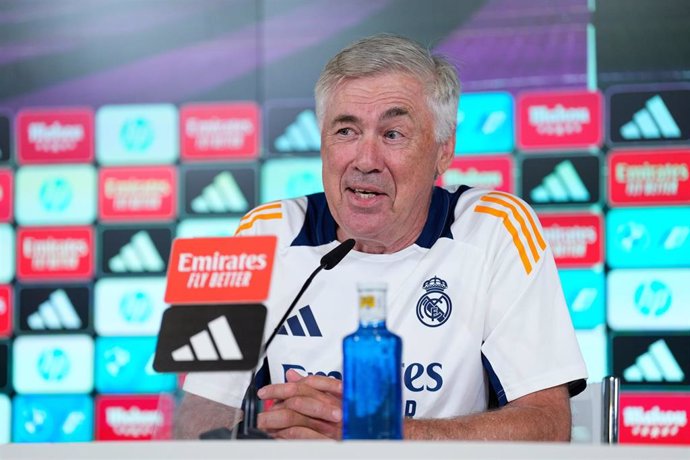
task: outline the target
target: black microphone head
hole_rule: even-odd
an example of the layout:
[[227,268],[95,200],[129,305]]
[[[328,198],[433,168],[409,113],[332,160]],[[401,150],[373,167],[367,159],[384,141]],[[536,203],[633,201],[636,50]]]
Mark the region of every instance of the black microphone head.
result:
[[337,246],[332,250],[323,256],[320,262],[321,266],[326,270],[329,270],[333,268],[354,248],[355,244],[355,239],[348,239]]

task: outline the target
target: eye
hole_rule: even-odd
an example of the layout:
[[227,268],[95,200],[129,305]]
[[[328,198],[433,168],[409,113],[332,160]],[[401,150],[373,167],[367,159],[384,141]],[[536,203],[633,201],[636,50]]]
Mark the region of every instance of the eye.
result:
[[399,132],[394,130],[388,130],[384,135],[385,138],[392,140],[400,139],[402,136],[403,135]]
[[348,127],[344,127],[337,130],[336,133],[338,135],[347,136],[352,134],[353,132],[353,130],[352,129]]

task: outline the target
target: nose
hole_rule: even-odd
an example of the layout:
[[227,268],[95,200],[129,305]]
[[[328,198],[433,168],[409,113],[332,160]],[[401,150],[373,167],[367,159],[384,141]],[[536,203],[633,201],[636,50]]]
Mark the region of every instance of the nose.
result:
[[376,136],[370,135],[363,135],[358,143],[355,158],[352,165],[361,172],[366,173],[381,172],[383,168],[383,152]]

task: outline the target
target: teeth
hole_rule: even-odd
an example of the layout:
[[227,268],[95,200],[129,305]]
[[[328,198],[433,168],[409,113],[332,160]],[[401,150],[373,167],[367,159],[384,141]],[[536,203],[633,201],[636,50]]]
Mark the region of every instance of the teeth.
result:
[[376,193],[366,191],[358,189],[354,189],[354,192],[359,196],[367,198],[371,197],[376,195]]

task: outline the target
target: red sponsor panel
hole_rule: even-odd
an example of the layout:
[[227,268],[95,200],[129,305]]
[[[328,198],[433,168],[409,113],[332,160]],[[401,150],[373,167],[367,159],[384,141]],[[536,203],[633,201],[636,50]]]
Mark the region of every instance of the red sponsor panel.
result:
[[49,109],[25,110],[19,113],[17,125],[18,134],[17,139],[19,163],[24,164],[90,162],[93,158],[94,146],[93,110],[86,108],[51,108]]
[[468,186],[484,188],[512,193],[514,192],[513,171],[513,157],[509,155],[483,156],[467,156],[463,155],[455,158],[447,171],[438,179],[437,184],[441,186],[468,185]]
[[17,253],[18,266],[17,277],[21,280],[87,280],[92,277],[94,269],[94,245],[93,228],[86,226],[74,227],[18,228]]
[[575,91],[532,92],[520,94],[517,100],[517,144],[519,149],[524,150],[537,149],[571,149],[596,147],[602,144],[602,96],[598,91]]
[[99,172],[99,218],[104,221],[143,221],[170,220],[175,217],[177,208],[177,175],[175,167],[165,167],[119,168],[102,168]]
[[254,102],[239,103],[188,105],[181,108],[180,113],[181,153],[182,159],[191,160],[238,159],[255,158],[259,151],[259,108]]
[[690,393],[621,393],[619,408],[620,409],[619,442],[629,444],[677,444],[690,445]]
[[603,221],[602,215],[591,213],[570,213],[568,214],[540,214],[539,218],[543,228],[544,236],[551,248],[559,268],[589,267],[603,263],[604,246]]
[[247,237],[195,238],[179,238],[174,241],[168,267],[165,302],[171,304],[182,304],[248,302],[263,302],[268,296],[277,241],[275,236],[245,236]]
[[172,438],[172,429],[174,402],[171,395],[161,394],[159,395],[146,395],[100,396],[96,397],[95,439],[102,441],[140,441],[156,439],[161,440]]
[[608,178],[609,204],[622,206],[631,205],[661,205],[690,204],[690,150],[673,149],[669,150],[656,149],[658,150],[615,151],[608,154]]
[[0,170],[0,222],[8,222],[12,220],[13,208],[13,176],[11,170]]
[[7,285],[0,285],[0,337],[8,337],[12,335],[12,316],[13,306],[12,287]]

